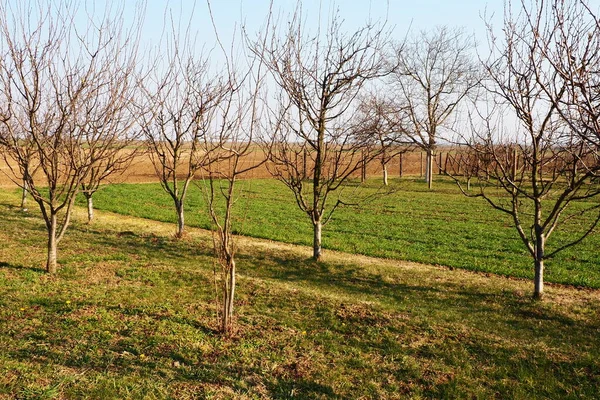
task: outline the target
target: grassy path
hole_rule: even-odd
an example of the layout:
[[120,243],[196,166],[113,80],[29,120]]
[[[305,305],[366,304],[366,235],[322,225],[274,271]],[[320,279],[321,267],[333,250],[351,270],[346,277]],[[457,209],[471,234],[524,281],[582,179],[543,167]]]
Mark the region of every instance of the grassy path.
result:
[[[340,208],[323,231],[323,245],[325,249],[392,259],[442,265],[451,267],[532,279],[533,267],[531,259],[507,216],[491,208],[481,199],[465,198],[452,182],[438,181],[434,191],[429,191],[421,181],[396,182],[396,191],[389,195],[364,198],[377,192],[378,181],[358,191],[350,187],[342,193],[346,201],[352,202],[363,196],[361,207]],[[309,246],[313,237],[308,218],[298,210],[290,191],[276,180],[256,180],[239,182],[243,195],[236,205],[237,220],[234,225],[239,233],[249,236]],[[175,214],[172,202],[157,184],[122,184],[108,186],[96,194],[96,204],[98,208],[122,214],[175,223]],[[600,288],[600,235],[596,232],[579,245],[571,248],[546,262],[545,279],[550,282]],[[204,196],[200,187],[192,186],[186,201],[186,221],[189,226],[210,228]],[[578,234],[584,225],[575,220],[563,230],[558,230],[548,242],[549,251]]]

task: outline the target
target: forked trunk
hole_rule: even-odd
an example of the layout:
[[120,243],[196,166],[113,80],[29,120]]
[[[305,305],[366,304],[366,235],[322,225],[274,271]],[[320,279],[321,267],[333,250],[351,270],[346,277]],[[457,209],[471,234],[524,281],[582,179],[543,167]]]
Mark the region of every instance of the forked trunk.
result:
[[321,258],[322,251],[321,247],[322,237],[322,224],[321,220],[317,220],[319,221],[313,222],[314,235],[313,244],[313,258],[316,262],[317,261]]
[[46,271],[51,274],[56,273],[57,269],[57,217],[54,213],[50,217],[50,226],[48,232],[47,258]]

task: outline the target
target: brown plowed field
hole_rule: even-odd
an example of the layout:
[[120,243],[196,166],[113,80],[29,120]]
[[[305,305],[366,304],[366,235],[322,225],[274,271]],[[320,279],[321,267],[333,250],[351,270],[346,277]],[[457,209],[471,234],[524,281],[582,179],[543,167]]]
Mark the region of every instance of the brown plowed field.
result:
[[[110,178],[114,182],[143,183],[158,181],[151,161],[148,155],[144,154],[137,157],[129,168],[123,174]],[[413,152],[405,153],[402,158],[402,176],[418,176],[424,174],[425,156],[425,152],[414,151]],[[11,179],[12,175],[10,170],[4,160],[0,158],[0,186],[7,187],[15,186]],[[395,156],[388,164],[388,173],[390,178],[392,178],[400,176],[400,156]],[[367,177],[373,177],[382,176],[382,168],[381,163],[377,160],[372,160],[367,167]],[[272,176],[264,165],[246,174],[246,178],[268,178]],[[246,160],[248,165],[256,160]],[[360,172],[356,172],[356,176],[360,177]],[[438,173],[437,166],[434,172]]]

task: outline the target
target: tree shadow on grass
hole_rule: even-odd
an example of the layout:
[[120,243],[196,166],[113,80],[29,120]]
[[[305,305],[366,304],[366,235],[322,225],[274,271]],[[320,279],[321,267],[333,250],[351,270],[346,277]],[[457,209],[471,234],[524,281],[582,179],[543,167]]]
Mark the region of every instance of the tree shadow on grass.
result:
[[43,268],[39,268],[21,265],[16,264],[12,264],[7,262],[0,261],[0,269],[4,268],[18,270],[26,270],[30,271],[43,273],[46,270]]
[[[372,273],[364,266],[353,264],[351,260],[346,263],[317,262],[290,253],[283,256],[277,255],[262,255],[259,266],[247,273],[256,277],[273,279],[285,282],[294,282],[300,286],[312,287],[325,291],[340,291],[354,298],[371,298],[397,309],[413,310],[426,316],[436,312],[441,320],[445,319],[443,315],[439,315],[439,310],[455,315],[449,322],[456,321],[456,315],[472,320],[480,326],[486,326],[486,317],[501,320],[510,319],[512,329],[519,330],[523,329],[550,338],[557,328],[570,330],[578,337],[597,341],[599,340],[588,332],[600,329],[597,321],[580,321],[552,307],[552,303],[545,304],[534,301],[531,297],[519,295],[513,291],[494,288],[478,287],[474,284],[466,284],[458,280],[431,283],[421,282],[417,279],[385,279],[384,272]],[[250,264],[256,261],[252,255],[239,255],[238,258]],[[587,304],[600,314],[600,304]],[[411,274],[411,271],[399,272],[393,273],[397,278],[404,274]],[[451,270],[442,273],[452,274]],[[477,315],[481,316],[481,320],[477,320]]]
[[212,247],[203,246],[199,243],[192,240],[182,240],[171,237],[160,236],[153,234],[138,234],[127,231],[104,231],[96,234],[93,240],[98,245],[107,247],[115,248],[128,254],[142,256],[152,259],[159,258],[164,261],[175,260],[188,260],[200,257],[209,257],[213,255]]

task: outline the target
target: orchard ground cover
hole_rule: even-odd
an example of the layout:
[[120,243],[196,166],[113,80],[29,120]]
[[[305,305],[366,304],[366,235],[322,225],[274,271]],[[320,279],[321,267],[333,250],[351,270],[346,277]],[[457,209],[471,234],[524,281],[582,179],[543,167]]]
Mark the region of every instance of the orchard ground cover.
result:
[[209,232],[191,227],[185,239],[174,240],[172,224],[98,211],[96,223],[87,226],[83,209],[76,212],[74,224],[61,246],[58,275],[44,273],[45,231],[40,217],[34,211],[24,214],[18,208],[19,196],[12,192],[0,192],[0,398],[46,399],[75,398],[444,398],[579,398],[596,398],[600,379],[600,292],[549,284],[544,302],[530,300],[530,282],[448,268],[328,251],[323,262],[311,262],[309,247],[243,237],[238,238],[239,285],[236,306],[236,332],[229,338],[218,336],[213,283],[212,239]]

